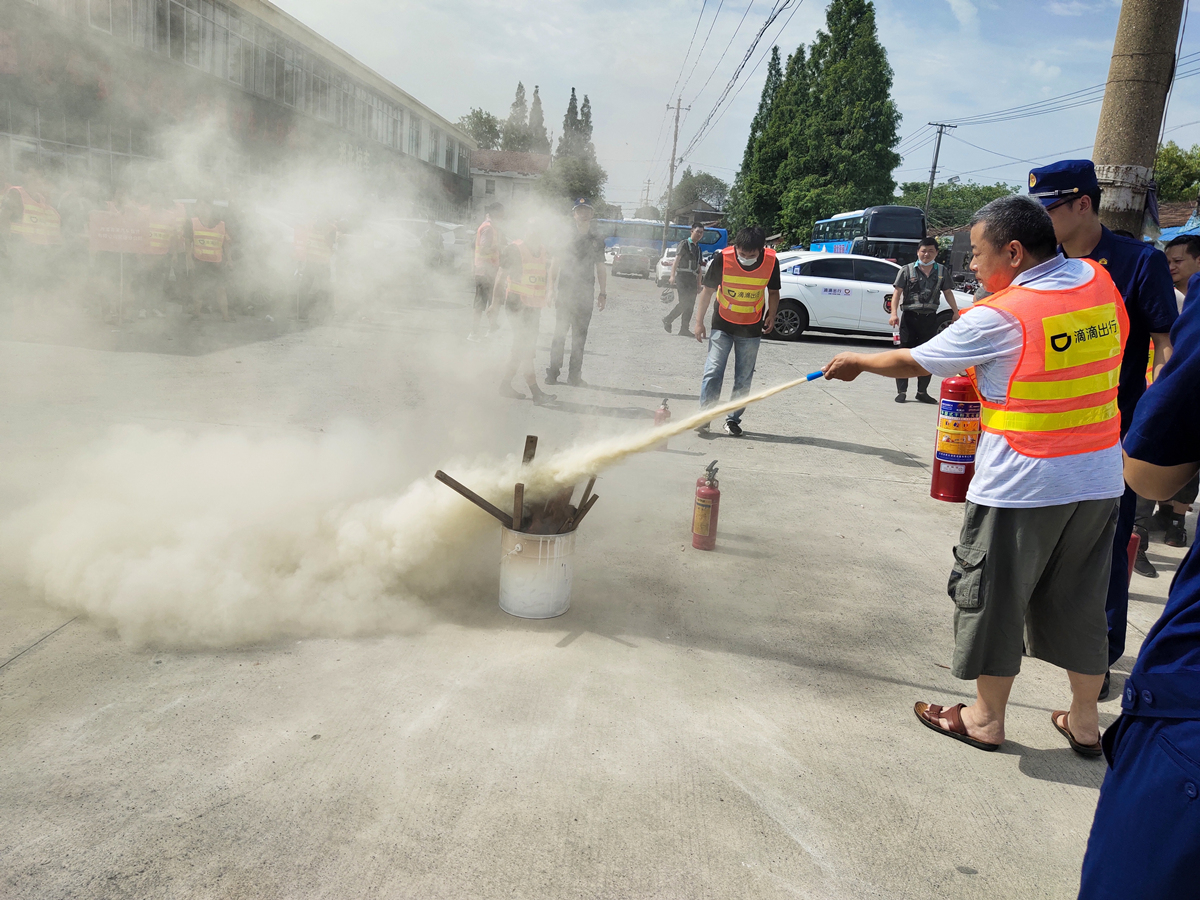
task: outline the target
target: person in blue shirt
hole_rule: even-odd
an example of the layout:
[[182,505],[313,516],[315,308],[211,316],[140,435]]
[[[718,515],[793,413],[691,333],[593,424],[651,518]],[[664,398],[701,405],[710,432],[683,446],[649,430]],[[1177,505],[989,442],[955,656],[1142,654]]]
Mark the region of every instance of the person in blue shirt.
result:
[[[1153,341],[1155,373],[1169,358],[1172,351],[1170,331],[1178,315],[1174,287],[1165,255],[1150,244],[1115,234],[1102,224],[1098,215],[1101,192],[1091,160],[1062,160],[1029,172],[1029,195],[1043,203],[1053,222],[1062,253],[1067,257],[1093,259],[1106,269],[1124,298],[1130,329],[1120,372],[1118,396],[1122,436],[1127,432],[1136,406],[1146,389],[1146,370],[1150,346]],[[1127,547],[1133,531],[1138,496],[1129,488],[1122,497],[1114,545],[1106,610],[1109,626],[1109,667],[1123,655],[1125,649],[1129,577]],[[1099,699],[1108,699],[1111,670],[1105,678]]]
[[[1175,575],[1162,616],[1147,634],[1122,693],[1122,714],[1104,733],[1102,744],[1110,767],[1106,772],[1082,868],[1080,900],[1127,900],[1131,898],[1180,898],[1200,896],[1200,559],[1194,543]],[[1171,334],[1175,352],[1138,405],[1124,442],[1126,482],[1142,497],[1168,499],[1200,469],[1200,303],[1186,306]]]

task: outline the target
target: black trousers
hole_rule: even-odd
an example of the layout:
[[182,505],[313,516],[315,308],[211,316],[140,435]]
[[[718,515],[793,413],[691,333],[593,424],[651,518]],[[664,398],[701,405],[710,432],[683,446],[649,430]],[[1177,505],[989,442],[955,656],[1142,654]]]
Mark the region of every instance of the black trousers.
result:
[[677,279],[676,291],[678,299],[676,305],[663,320],[669,327],[676,318],[680,318],[680,334],[692,334],[691,325],[698,291],[695,285],[689,286],[682,283]]
[[554,335],[551,344],[550,359],[546,376],[555,380],[561,372],[565,350],[567,331],[571,331],[571,347],[568,374],[568,380],[580,379],[585,346],[593,309],[593,303],[590,290],[586,295],[577,297],[563,296],[558,297],[555,311],[556,315]]
[[[934,337],[937,332],[937,316],[934,312],[922,313],[910,311],[902,311],[900,323],[900,347],[908,349],[918,347]],[[917,381],[917,393],[926,393],[932,376],[918,376]],[[908,388],[909,380],[896,378],[897,394],[905,394]]]

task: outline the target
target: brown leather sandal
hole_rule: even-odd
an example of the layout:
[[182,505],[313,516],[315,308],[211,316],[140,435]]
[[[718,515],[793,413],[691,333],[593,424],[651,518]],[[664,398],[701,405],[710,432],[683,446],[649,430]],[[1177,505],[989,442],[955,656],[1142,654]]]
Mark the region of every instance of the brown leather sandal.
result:
[[[919,720],[928,728],[978,749],[986,751],[996,751],[1001,744],[979,741],[969,736],[961,718],[962,703],[946,708],[936,704],[931,705],[918,701],[914,706],[914,712]],[[949,728],[943,727],[939,721],[940,717],[947,720]]]
[[[1051,713],[1053,725],[1062,735],[1066,737],[1072,749],[1077,753],[1083,756],[1093,758],[1103,756],[1103,749],[1099,740],[1090,745],[1084,745],[1077,741],[1069,728],[1068,717],[1069,711],[1056,710]],[[1060,715],[1062,719],[1062,724],[1058,723]]]

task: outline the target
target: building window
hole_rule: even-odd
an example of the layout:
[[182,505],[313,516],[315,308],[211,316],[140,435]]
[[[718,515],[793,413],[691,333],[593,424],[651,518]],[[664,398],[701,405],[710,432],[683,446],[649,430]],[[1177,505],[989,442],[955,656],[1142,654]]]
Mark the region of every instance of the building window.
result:
[[449,171],[453,173],[455,170],[456,155],[455,150],[455,145],[454,141],[447,137],[444,157],[445,161],[444,167]]
[[496,192],[496,183],[494,179],[485,179],[485,195],[494,195]]
[[460,176],[469,177],[469,165],[470,153],[465,145],[459,144],[459,148],[458,166],[457,171]]
[[421,150],[421,136],[422,120],[418,117],[414,115],[409,115],[408,153],[413,156],[419,158]]
[[438,164],[439,150],[440,134],[435,128],[431,127],[428,154],[426,158],[428,162],[436,165]]
[[89,22],[92,27],[108,33],[112,33],[112,15],[111,0],[88,0],[88,12]]

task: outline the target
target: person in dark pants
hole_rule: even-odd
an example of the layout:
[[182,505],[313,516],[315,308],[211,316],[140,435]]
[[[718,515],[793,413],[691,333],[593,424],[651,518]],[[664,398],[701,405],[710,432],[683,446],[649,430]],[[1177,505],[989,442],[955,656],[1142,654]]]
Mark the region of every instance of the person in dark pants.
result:
[[[936,262],[938,244],[934,238],[923,238],[918,247],[918,261],[901,268],[895,281],[890,320],[891,327],[900,327],[900,347],[907,349],[916,348],[933,338],[937,332],[937,314],[941,298],[945,297],[951,308],[953,320],[957,320],[959,313],[953,293],[950,271]],[[937,401],[927,393],[931,375],[918,376],[916,400],[930,404]],[[896,402],[905,402],[908,385],[908,378],[896,378],[897,391]]]
[[[1103,734],[1102,744],[1108,764],[1082,866],[1079,900],[1111,900],[1196,897],[1200,854],[1200,558],[1194,545],[1177,569],[1163,613],[1146,636],[1121,695],[1121,715]],[[1200,467],[1200,310],[1189,303],[1170,334],[1174,352],[1137,406],[1124,441],[1126,483],[1141,496],[1164,500],[1175,494]]]
[[691,335],[690,327],[699,286],[699,278],[701,266],[701,253],[700,242],[704,233],[703,225],[697,224],[692,226],[689,237],[678,244],[669,283],[675,287],[678,298],[677,304],[668,315],[663,318],[664,329],[669,333],[675,319],[680,318],[680,335]]
[[[1117,402],[1120,413],[1122,437],[1129,428],[1136,404],[1145,392],[1148,351],[1153,342],[1153,366],[1156,373],[1171,355],[1170,329],[1179,315],[1166,255],[1143,241],[1118,236],[1102,225],[1098,214],[1101,193],[1091,160],[1062,160],[1029,172],[1029,195],[1042,203],[1051,217],[1062,252],[1068,257],[1091,259],[1105,268],[1123,295],[1131,331],[1122,357]],[[1137,498],[1132,489],[1127,489],[1122,499],[1114,544],[1107,605],[1110,668],[1124,654],[1126,635],[1129,578],[1127,546],[1132,536]],[[1108,697],[1110,675],[1106,675],[1100,696],[1102,700]]]
[[[561,256],[555,259],[550,281],[558,287],[553,293],[556,312],[555,330],[551,345],[550,359],[546,374],[546,385],[557,384],[562,367],[567,331],[571,331],[572,338],[567,383],[576,387],[584,384],[581,375],[584,351],[594,303],[600,311],[606,307],[606,275],[603,239],[591,232],[591,224],[594,213],[592,206],[583,198],[576,202],[573,211],[575,232]],[[597,280],[601,291],[593,297]]]

